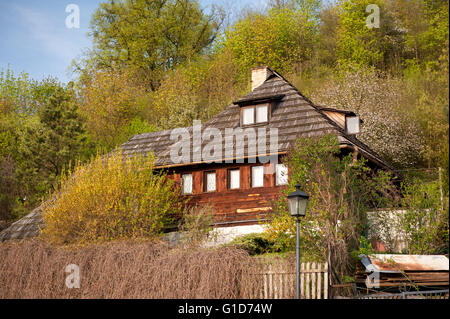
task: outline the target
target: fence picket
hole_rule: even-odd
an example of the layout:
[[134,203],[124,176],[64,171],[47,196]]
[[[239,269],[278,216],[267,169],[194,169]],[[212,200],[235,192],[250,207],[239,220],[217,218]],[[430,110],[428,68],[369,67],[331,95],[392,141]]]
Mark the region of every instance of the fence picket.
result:
[[264,275],[264,299],[268,299],[269,298],[268,295],[268,280],[267,275]]
[[[275,267],[272,265],[268,265],[265,272],[263,274],[262,289],[256,294],[259,298],[270,299],[277,299],[294,298],[295,296],[296,273],[284,268],[285,266],[278,265]],[[300,269],[300,292],[301,298],[312,299],[328,299],[328,263],[307,263],[302,263]]]
[[318,273],[317,284],[317,299],[322,299],[321,296],[321,280],[322,276],[321,267],[321,263],[318,263],[317,266]]
[[272,282],[273,277],[272,266],[270,266],[269,275],[269,298],[272,299],[274,298],[273,289],[274,291],[273,286],[273,280]]
[[300,294],[301,298],[304,298],[305,284],[305,264],[303,263],[301,263],[300,278]]
[[[311,274],[311,299],[316,299],[316,274],[317,273],[313,272]],[[316,263],[312,263],[311,266],[311,270],[316,270]]]
[[278,280],[279,294],[278,299],[282,299],[283,297],[283,273],[280,272],[278,275]]
[[310,264],[308,261],[306,264],[306,299],[310,299],[310,270]]

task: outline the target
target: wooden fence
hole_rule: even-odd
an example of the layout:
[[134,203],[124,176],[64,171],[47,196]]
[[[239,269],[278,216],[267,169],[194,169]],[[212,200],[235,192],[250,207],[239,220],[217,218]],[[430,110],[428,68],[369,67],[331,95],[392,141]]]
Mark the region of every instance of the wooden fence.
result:
[[[284,267],[272,265],[269,265],[261,275],[263,276],[263,288],[260,295],[260,298],[267,299],[290,299],[296,297],[296,275],[295,271],[287,271]],[[300,280],[300,294],[302,299],[328,299],[328,267],[327,263],[309,263],[301,263]]]

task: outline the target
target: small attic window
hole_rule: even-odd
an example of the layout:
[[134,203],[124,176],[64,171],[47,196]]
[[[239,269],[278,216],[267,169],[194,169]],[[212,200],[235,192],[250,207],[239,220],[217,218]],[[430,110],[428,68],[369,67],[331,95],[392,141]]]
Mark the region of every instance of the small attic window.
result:
[[359,116],[346,116],[345,121],[346,119],[345,127],[346,125],[346,133],[351,135],[356,134],[358,134],[360,131],[360,120]]
[[260,105],[256,106],[256,123],[260,123],[267,122],[268,120],[268,105],[266,104],[264,105]]
[[246,106],[241,108],[241,122],[243,126],[264,123],[268,122],[269,116],[269,105],[267,102],[266,104],[262,104]]

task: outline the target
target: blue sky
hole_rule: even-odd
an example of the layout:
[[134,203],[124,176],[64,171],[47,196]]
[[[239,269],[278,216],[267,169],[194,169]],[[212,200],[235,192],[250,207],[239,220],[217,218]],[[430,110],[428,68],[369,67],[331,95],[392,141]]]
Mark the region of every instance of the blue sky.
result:
[[[91,47],[91,39],[87,36],[91,16],[102,0],[74,0],[70,1],[56,0],[43,0],[39,1],[27,0],[16,0],[11,2],[0,1],[0,70],[10,68],[16,74],[23,71],[27,73],[33,78],[39,80],[48,76],[53,76],[64,82],[74,78],[68,70],[72,60],[80,56],[85,49]],[[265,4],[265,0],[236,0],[232,1],[220,0],[201,0],[201,4],[206,8],[215,3],[225,5],[227,9],[237,10],[245,6],[257,6]],[[80,28],[67,28],[65,24],[66,17],[70,14],[65,12],[66,6],[72,3],[78,5],[80,12]]]

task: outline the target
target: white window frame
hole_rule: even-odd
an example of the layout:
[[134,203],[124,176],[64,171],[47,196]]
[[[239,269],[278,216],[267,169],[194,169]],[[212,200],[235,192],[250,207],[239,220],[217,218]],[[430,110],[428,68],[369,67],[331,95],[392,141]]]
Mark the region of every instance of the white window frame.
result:
[[[250,125],[255,124],[255,110],[254,106],[249,106],[251,107],[243,107],[242,110],[242,125]],[[244,115],[245,111],[250,111],[251,109],[252,113],[251,117],[250,122],[245,123],[245,117]]]
[[[210,192],[215,192],[217,189],[217,178],[216,171],[205,171],[204,174],[204,181],[205,185],[204,187],[204,191],[209,193]],[[212,190],[208,189],[209,184],[208,181],[208,176],[210,175],[214,175],[214,189]]]
[[[239,189],[240,187],[240,169],[238,168],[230,168],[232,169],[228,169],[228,176],[229,180],[228,183],[228,187],[230,190]],[[232,172],[237,172],[238,177],[237,180],[237,187],[233,187],[232,184]]]
[[[275,181],[277,186],[287,185],[288,183],[288,167],[284,164],[276,164],[276,168],[275,173],[276,171],[276,176]],[[284,176],[280,175],[283,173],[284,170],[285,174]],[[283,182],[281,179],[282,177],[284,180]]]
[[[182,188],[183,194],[192,194],[193,192],[193,174],[191,173],[185,173],[187,174],[182,174],[182,179],[181,177],[182,183]],[[186,188],[185,190],[186,185],[185,178],[186,176],[190,176],[190,192],[186,192]]]
[[[264,187],[264,166],[262,165],[258,166],[252,166],[251,169],[251,187],[254,188],[260,187]],[[261,171],[260,179],[261,177],[260,183],[256,184],[255,181],[256,175],[254,172],[255,169],[257,169]]]
[[[255,123],[259,124],[260,123],[264,123],[268,122],[268,118],[269,106],[268,104],[263,104],[261,105],[256,105],[255,110]],[[265,108],[265,119],[261,121],[258,120],[258,110],[264,109],[262,108]]]
[[[268,103],[264,103],[266,104],[259,104],[247,106],[243,106],[241,109],[241,125],[244,126],[253,125],[257,124],[268,123],[269,121],[270,108],[270,104]],[[252,110],[252,120],[248,122],[244,122],[244,112],[247,110]],[[264,108],[266,111],[266,115],[263,120],[258,120],[258,115],[257,117],[258,110],[260,110]]]

